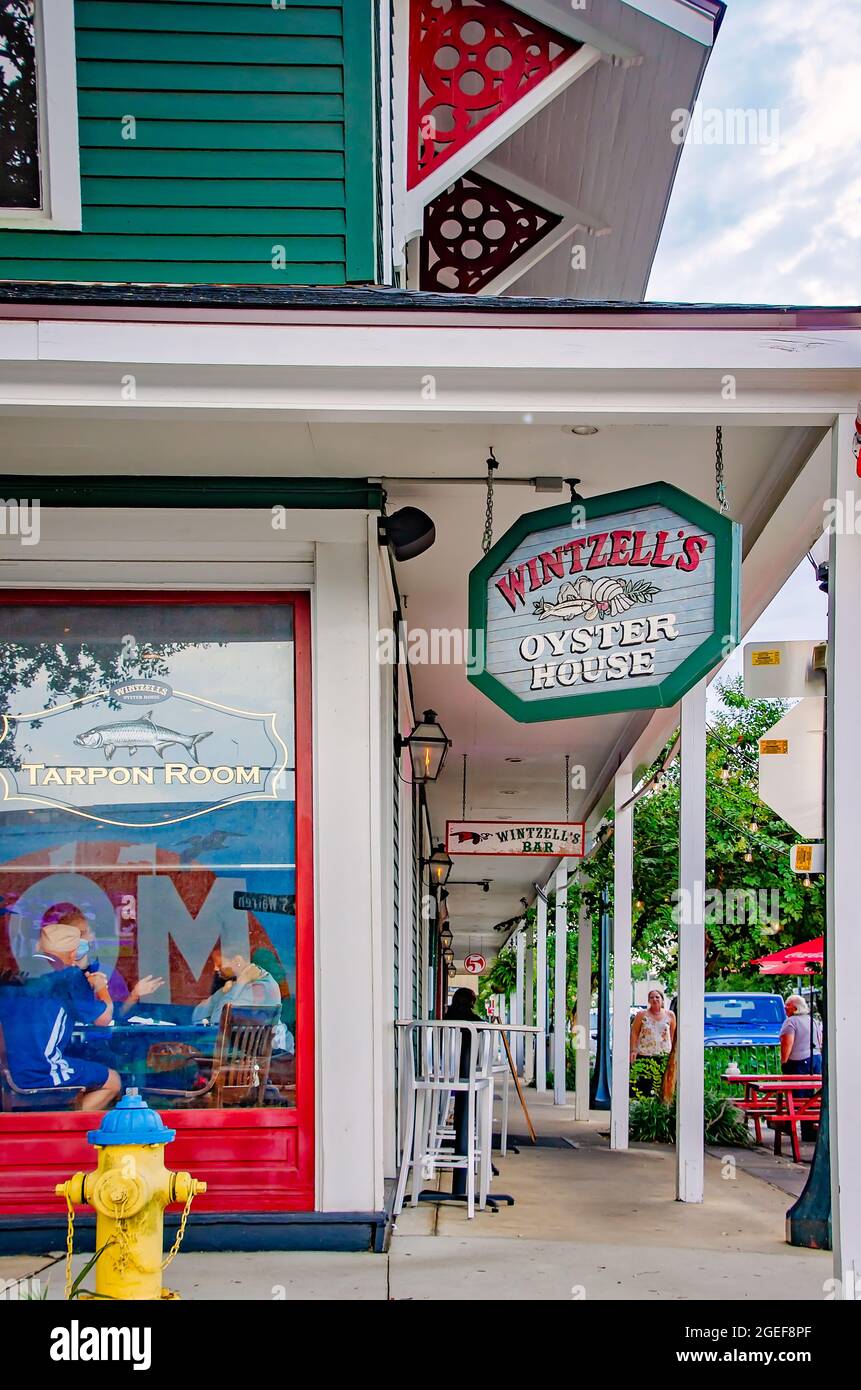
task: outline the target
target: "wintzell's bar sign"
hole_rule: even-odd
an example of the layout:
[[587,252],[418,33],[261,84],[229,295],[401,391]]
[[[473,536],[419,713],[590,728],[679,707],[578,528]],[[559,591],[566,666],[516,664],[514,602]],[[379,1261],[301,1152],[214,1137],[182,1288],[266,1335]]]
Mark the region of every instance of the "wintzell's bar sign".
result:
[[520,855],[583,857],[584,852],[585,824],[578,822],[475,821],[448,821],[446,827],[446,848],[449,855]]
[[469,594],[473,649],[483,656],[469,672],[469,679],[495,703],[521,722],[672,706],[738,642],[741,527],[670,484],[656,483],[526,514],[518,520],[471,572]]

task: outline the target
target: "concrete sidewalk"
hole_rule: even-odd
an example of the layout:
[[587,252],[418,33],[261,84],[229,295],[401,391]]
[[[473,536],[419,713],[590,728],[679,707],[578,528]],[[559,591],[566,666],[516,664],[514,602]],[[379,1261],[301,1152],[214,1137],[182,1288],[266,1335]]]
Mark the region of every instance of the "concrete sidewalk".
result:
[[[607,1115],[595,1115],[589,1124],[574,1124],[572,1106],[553,1108],[552,1097],[527,1094],[539,1134],[561,1136],[571,1142],[559,1148],[524,1148],[496,1161],[501,1173],[492,1186],[517,1198],[515,1207],[480,1213],[470,1223],[462,1207],[424,1205],[403,1210],[387,1255],[314,1253],[180,1254],[170,1267],[166,1282],[186,1299],[363,1301],[472,1299],[533,1300],[821,1300],[832,1269],[830,1254],[790,1248],[784,1241],[784,1215],[792,1199],[772,1183],[741,1168],[732,1154],[706,1157],[706,1199],[700,1207],[674,1201],[674,1151],[662,1146],[636,1146],[624,1153],[609,1153],[606,1137]],[[0,1279],[37,1278],[51,1300],[63,1297],[64,1259],[0,1258]]]

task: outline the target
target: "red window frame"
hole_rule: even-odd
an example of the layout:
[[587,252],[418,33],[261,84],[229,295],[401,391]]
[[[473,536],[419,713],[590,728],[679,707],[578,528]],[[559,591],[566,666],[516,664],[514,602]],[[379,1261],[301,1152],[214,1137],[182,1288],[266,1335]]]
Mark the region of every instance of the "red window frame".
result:
[[[292,604],[294,612],[296,791],[296,1077],[296,1109],[194,1110],[161,1111],[178,1136],[165,1153],[168,1168],[187,1169],[208,1183],[208,1192],[195,1201],[195,1211],[228,1213],[311,1211],[315,1205],[314,907],[313,878],[311,659],[310,599],[308,593],[186,590],[153,591],[1,590],[0,606],[131,606],[164,604],[249,605]],[[0,1114],[0,1216],[62,1215],[53,1187],[75,1171],[95,1168],[96,1152],[86,1141],[86,1131],[93,1128],[93,1114],[57,1112]]]

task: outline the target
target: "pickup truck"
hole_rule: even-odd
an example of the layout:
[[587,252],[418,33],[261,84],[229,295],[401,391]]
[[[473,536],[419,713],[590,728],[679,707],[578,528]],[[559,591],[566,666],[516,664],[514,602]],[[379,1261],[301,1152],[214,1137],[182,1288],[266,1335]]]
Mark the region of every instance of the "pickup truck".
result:
[[734,1047],[778,1044],[780,1029],[786,1017],[782,996],[775,993],[706,993],[705,998],[705,1047],[727,1046]]

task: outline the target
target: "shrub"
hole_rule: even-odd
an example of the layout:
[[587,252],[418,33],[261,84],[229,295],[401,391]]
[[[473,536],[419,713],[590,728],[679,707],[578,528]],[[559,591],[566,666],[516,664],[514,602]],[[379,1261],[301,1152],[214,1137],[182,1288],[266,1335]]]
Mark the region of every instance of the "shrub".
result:
[[[752,1142],[748,1133],[745,1117],[728,1096],[712,1091],[706,1091],[704,1103],[705,1144],[721,1146],[750,1147]],[[630,1110],[630,1139],[636,1142],[674,1144],[676,1135],[676,1107],[653,1097],[632,1103]]]

